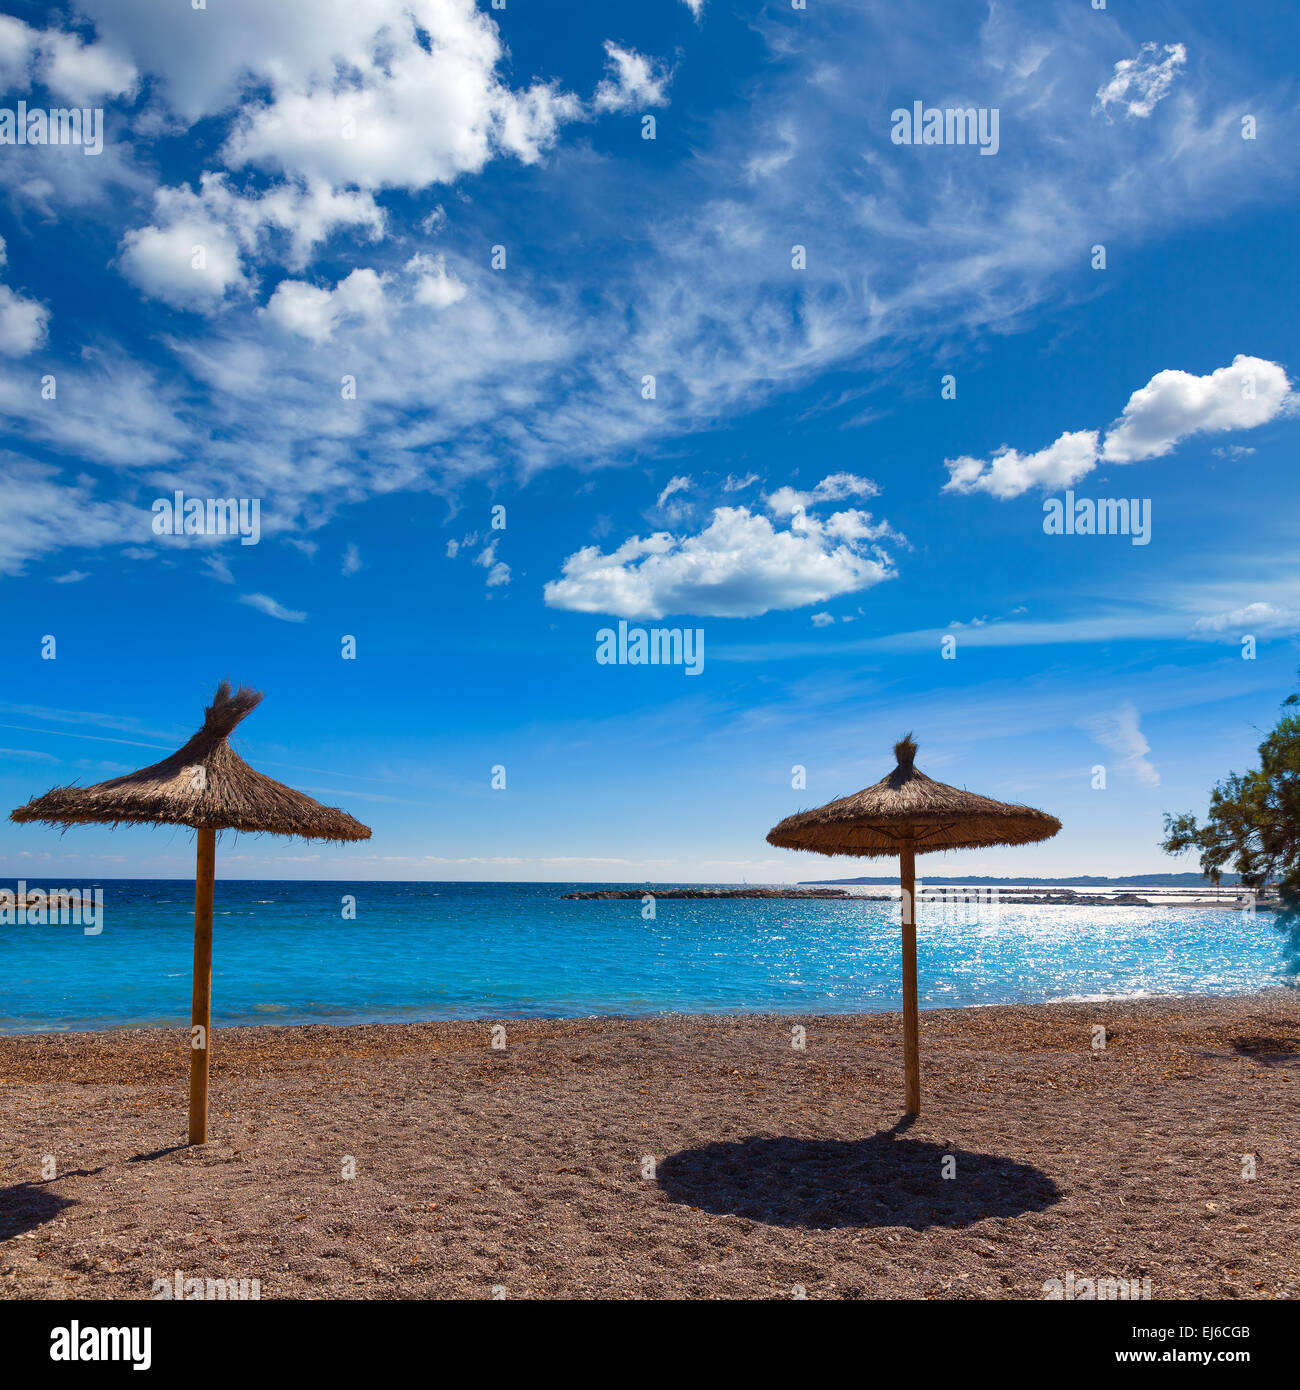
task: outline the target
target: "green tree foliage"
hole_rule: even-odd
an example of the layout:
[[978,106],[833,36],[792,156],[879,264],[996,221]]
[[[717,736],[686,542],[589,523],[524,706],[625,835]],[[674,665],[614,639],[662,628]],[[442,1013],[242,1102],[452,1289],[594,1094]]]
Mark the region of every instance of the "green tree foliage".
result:
[[1192,813],[1165,815],[1162,848],[1173,855],[1198,850],[1202,872],[1213,882],[1219,882],[1225,869],[1239,873],[1243,885],[1258,891],[1276,884],[1282,905],[1276,923],[1286,937],[1290,972],[1300,971],[1300,712],[1300,695],[1292,694],[1284,701],[1282,718],[1258,747],[1260,766],[1243,774],[1231,773],[1212,790],[1206,820],[1200,824]]

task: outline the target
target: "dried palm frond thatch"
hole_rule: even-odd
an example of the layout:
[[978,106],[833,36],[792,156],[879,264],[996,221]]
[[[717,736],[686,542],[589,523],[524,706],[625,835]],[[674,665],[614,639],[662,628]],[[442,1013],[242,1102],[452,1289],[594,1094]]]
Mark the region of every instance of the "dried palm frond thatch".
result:
[[371,830],[340,809],[329,807],[254,770],[233,751],[227,740],[239,722],[262,701],[262,694],[246,686],[232,692],[230,682],[222,682],[199,730],[179,751],[149,767],[88,787],[69,786],[54,789],[10,813],[15,822],[40,822],[64,826],[83,823],[133,823],[178,824],[200,829],[264,832],[315,840],[350,841],[369,839]]
[[1004,803],[935,781],[913,766],[917,747],[910,734],[895,745],[896,767],[887,777],[865,789],[817,808],[787,817],[767,834],[769,844],[831,855],[870,857],[897,856],[904,841],[910,840],[917,852],[1024,844],[1049,838],[1062,829],[1059,819],[1024,805]]

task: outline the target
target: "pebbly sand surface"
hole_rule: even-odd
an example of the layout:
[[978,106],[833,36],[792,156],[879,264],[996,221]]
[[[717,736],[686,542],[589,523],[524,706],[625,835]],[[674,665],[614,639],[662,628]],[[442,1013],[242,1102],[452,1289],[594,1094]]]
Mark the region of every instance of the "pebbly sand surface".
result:
[[[0,1037],[0,1298],[150,1298],[155,1278],[257,1279],[262,1298],[788,1298],[1042,1298],[1047,1279],[1149,1278],[1151,1298],[1276,1298],[1300,1296],[1300,995],[1277,989],[1248,997],[929,1011],[922,1013],[923,1115],[900,1127],[901,1031],[898,1014],[789,1018],[768,1015],[506,1022],[506,1050],[492,1049],[492,1023],[238,1028],[214,1032],[210,1144],[184,1148],[187,1062],[183,1029]],[[791,1046],[796,1024],[806,1029],[806,1049]],[[1095,1026],[1106,1028],[1105,1050],[1092,1047]]]

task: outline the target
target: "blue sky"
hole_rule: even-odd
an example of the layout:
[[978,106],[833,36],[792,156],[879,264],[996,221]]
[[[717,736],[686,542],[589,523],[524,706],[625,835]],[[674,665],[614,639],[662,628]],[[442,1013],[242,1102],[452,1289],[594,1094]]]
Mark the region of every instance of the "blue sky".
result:
[[[223,0],[202,11],[135,0],[88,0],[74,9],[5,4],[0,36],[5,107],[103,109],[104,149],[0,144],[0,612],[9,679],[0,687],[0,793],[11,807],[56,783],[98,781],[155,760],[188,736],[221,677],[266,690],[237,743],[251,763],[372,824],[370,843],[339,848],[244,836],[222,845],[227,876],[773,881],[888,869],[773,850],[763,836],[782,816],[877,781],[909,728],[932,776],[1056,813],[1065,829],[1040,847],[926,858],[930,873],[1118,873],[1180,868],[1157,850],[1162,810],[1201,809],[1213,781],[1246,764],[1296,678],[1300,591],[1295,564],[1296,16],[1291,6],[1023,4],[571,5]],[[33,880],[192,873],[192,837],[180,828],[54,831],[2,823],[0,867]],[[704,669],[597,664],[597,632],[618,622],[703,631]],[[153,502],[184,495],[258,501],[260,538],[155,535]],[[1150,536],[1044,534],[1044,501],[1067,493],[1149,507]],[[893,142],[895,110],[996,110],[998,148]]]

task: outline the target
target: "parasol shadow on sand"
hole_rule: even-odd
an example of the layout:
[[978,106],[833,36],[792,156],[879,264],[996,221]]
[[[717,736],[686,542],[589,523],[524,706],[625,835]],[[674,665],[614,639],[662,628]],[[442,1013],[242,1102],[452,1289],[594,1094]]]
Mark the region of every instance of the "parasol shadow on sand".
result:
[[49,1190],[44,1182],[26,1181],[0,1189],[0,1241],[6,1241],[25,1235],[57,1217],[75,1202]]
[[207,1142],[213,895],[216,833],[221,830],[277,834],[310,840],[353,841],[369,839],[371,830],[340,809],[328,807],[254,770],[231,749],[227,740],[239,722],[261,702],[263,694],[244,686],[232,692],[230,682],[222,682],[205,714],[203,726],[179,751],[154,765],[93,786],[56,788],[11,812],[10,820],[68,826],[87,823],[184,825],[197,831],[190,1085],[189,1144]]
[[[1011,1159],[898,1136],[908,1122],[857,1141],[760,1135],[679,1151],[660,1161],[657,1183],[670,1200],[716,1214],[733,1214],[768,1225],[823,1230],[853,1227],[906,1227],[920,1231],[934,1226],[963,1227],[990,1218],[1006,1218],[1047,1209],[1061,1198],[1055,1182],[1041,1170]],[[943,1178],[945,1159],[957,1164],[961,1183]]]
[[909,734],[895,745],[896,767],[885,779],[859,792],[787,818],[768,832],[767,841],[775,846],[803,850],[830,856],[898,857],[900,866],[906,1114],[920,1114],[919,1035],[917,1004],[915,893],[915,854],[920,852],[1026,844],[1051,838],[1062,828],[1059,819],[1024,805],[1003,803],[935,781],[914,766],[917,746]]

